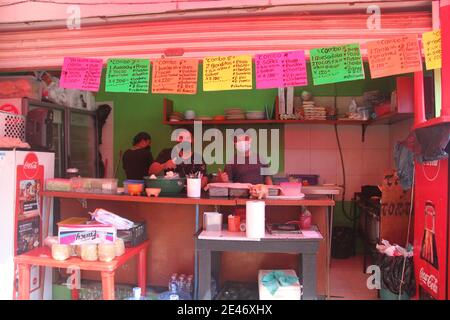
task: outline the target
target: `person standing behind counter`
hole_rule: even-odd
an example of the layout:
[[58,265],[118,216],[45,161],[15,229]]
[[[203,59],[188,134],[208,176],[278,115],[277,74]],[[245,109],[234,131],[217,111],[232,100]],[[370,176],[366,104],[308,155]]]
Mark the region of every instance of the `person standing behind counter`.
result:
[[127,150],[126,151],[123,156],[123,168],[125,172],[127,179],[132,180],[143,180],[143,177],[148,175],[150,166],[153,162],[153,156],[151,152],[151,137],[148,133],[144,132],[140,132],[132,139],[133,147]]
[[[250,163],[251,158],[251,148],[252,138],[248,135],[241,135],[236,138],[235,147],[238,154],[235,156],[232,164],[226,164],[223,172],[219,169],[215,182],[232,182],[258,184],[272,185],[273,183],[271,176],[261,174],[261,169],[268,166],[261,161],[261,156],[256,155],[256,163]],[[242,157],[243,154],[245,160],[242,164],[237,161],[238,157]]]
[[[183,178],[190,174],[194,174],[198,172],[202,173],[201,187],[203,187],[207,184],[208,180],[206,176],[206,166],[201,156],[202,162],[198,164],[194,162],[195,158],[194,154],[192,151],[192,134],[187,130],[180,130],[176,136],[176,142],[178,143],[174,148],[176,148],[174,152],[182,162],[177,165],[172,157],[172,152],[173,148],[168,148],[162,150],[154,162],[150,167],[149,171],[150,175],[159,175],[164,172],[171,171],[178,173],[179,176]],[[180,147],[183,143],[185,147]],[[191,148],[184,148],[189,146]]]

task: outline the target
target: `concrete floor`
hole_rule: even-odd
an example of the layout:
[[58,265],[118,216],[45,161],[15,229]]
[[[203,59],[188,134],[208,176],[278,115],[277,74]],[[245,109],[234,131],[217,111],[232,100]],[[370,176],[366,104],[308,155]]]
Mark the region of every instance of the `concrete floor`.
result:
[[358,255],[347,259],[332,259],[331,264],[331,274],[330,283],[331,299],[336,300],[377,300],[377,290],[369,290],[366,283],[368,278],[371,275],[363,273],[363,256]]

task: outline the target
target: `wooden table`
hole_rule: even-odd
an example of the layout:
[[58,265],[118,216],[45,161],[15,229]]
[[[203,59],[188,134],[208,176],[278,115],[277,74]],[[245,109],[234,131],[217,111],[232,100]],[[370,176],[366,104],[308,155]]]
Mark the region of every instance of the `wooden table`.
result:
[[258,240],[247,238],[245,232],[211,231],[202,231],[197,233],[195,240],[199,258],[199,291],[198,295],[200,300],[209,300],[212,298],[211,285],[211,277],[214,277],[218,284],[218,273],[220,266],[220,253],[224,251],[265,252],[294,253],[301,254],[299,257],[299,267],[298,274],[301,280],[303,287],[303,300],[313,300],[317,299],[316,283],[316,266],[317,254],[320,243],[323,239],[322,235],[315,228],[310,231],[305,230],[299,235],[271,235],[266,233],[265,237]]
[[137,246],[130,248],[126,248],[125,253],[121,256],[117,257],[110,262],[92,261],[84,261],[77,257],[72,257],[64,261],[54,260],[51,255],[51,249],[47,247],[40,247],[21,255],[16,256],[14,260],[18,267],[19,273],[19,285],[18,292],[20,300],[30,300],[30,269],[32,265],[47,267],[60,268],[75,270],[83,270],[96,271],[101,272],[103,297],[104,300],[115,300],[114,280],[115,270],[135,256],[138,256],[138,286],[140,287],[144,296],[146,292],[146,272],[147,250],[150,243],[148,240]]

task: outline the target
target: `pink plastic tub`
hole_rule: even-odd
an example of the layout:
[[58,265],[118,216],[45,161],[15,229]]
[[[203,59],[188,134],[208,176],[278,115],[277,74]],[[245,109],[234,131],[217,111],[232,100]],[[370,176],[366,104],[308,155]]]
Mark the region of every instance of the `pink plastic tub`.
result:
[[283,195],[288,196],[297,196],[301,195],[301,189],[302,185],[301,183],[293,182],[281,182],[280,185],[281,190]]

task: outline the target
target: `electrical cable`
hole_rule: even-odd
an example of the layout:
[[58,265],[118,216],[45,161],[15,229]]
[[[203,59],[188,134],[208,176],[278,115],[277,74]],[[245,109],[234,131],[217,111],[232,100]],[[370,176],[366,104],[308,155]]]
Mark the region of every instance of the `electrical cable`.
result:
[[[354,216],[352,216],[350,207],[350,215],[347,211],[344,204],[345,199],[346,187],[346,175],[344,161],[342,149],[338,132],[337,125],[336,123],[334,126],[337,143],[341,161],[341,165],[343,178],[343,188],[341,206],[342,211],[344,215],[349,221],[354,222],[359,218],[359,217],[356,212],[355,212]],[[352,201],[351,206],[353,206],[353,202]]]
[[[407,247],[409,242],[411,223],[411,219],[413,210],[414,196],[414,189],[415,171],[413,171],[412,180],[411,197],[410,202],[410,206],[408,222],[408,226],[406,239],[405,244],[405,250],[407,250]],[[406,262],[407,256],[404,256],[402,271],[400,284],[399,291],[398,300],[401,300],[402,288],[404,281],[405,272],[406,266]]]

